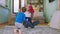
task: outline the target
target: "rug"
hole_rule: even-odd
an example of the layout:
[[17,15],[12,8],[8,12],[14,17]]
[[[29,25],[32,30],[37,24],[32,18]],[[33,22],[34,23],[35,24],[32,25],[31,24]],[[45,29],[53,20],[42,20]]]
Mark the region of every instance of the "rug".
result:
[[[35,28],[23,28],[22,34],[60,34],[60,30],[58,29],[51,28],[48,26],[35,26]],[[5,26],[4,28],[0,29],[0,34],[15,34],[13,32],[14,26]],[[17,34],[18,34],[18,33],[17,32]]]

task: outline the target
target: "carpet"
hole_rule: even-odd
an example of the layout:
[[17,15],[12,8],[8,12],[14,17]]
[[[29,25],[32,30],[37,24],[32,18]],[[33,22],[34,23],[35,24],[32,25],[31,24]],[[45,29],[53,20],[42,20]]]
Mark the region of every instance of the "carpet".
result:
[[[22,34],[60,34],[60,30],[58,29],[51,28],[47,26],[35,26],[35,28],[23,28]],[[15,34],[13,32],[14,26],[5,26],[4,28],[0,29],[0,34]]]

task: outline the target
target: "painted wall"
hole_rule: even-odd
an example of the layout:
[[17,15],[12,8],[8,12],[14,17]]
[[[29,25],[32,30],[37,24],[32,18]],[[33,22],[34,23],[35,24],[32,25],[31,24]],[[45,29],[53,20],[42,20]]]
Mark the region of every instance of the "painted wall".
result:
[[49,3],[49,0],[44,0],[44,13],[46,21],[47,22],[49,22],[51,18],[53,13],[58,10],[58,0],[56,0],[53,2]]
[[9,9],[4,8],[0,6],[0,24],[4,22],[7,22],[8,20],[9,13],[10,15],[12,10],[11,11],[12,6],[11,8],[11,1],[13,0],[6,0],[6,4],[8,7],[7,8]]
[[13,13],[12,12],[12,0],[6,0],[6,3],[9,9],[9,14]]
[[12,0],[6,0],[6,4],[8,7],[6,8],[10,8],[9,9],[8,13],[11,14],[12,12]]
[[0,7],[0,23],[7,22],[8,20],[8,9],[7,9]]

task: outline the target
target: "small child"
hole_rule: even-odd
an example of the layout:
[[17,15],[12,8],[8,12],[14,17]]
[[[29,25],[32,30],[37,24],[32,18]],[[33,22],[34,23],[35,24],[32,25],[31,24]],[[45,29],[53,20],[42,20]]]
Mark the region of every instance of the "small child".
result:
[[33,7],[31,3],[29,3],[28,6],[29,10],[31,14],[32,19],[33,17],[34,11]]
[[25,18],[26,18],[24,13],[26,10],[25,6],[24,8],[23,6],[22,10],[21,12],[19,8],[19,12],[16,17],[15,25],[14,34],[18,33],[17,32],[17,30],[19,34],[23,34],[22,33],[21,31],[23,27],[22,22],[26,20]]

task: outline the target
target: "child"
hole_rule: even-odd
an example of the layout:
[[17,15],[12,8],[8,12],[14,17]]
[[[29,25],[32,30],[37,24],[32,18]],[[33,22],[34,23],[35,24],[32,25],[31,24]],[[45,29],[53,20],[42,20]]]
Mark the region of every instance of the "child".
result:
[[26,10],[25,6],[24,8],[23,6],[22,10],[21,12],[19,8],[19,12],[16,17],[15,26],[16,28],[14,30],[14,34],[18,33],[17,32],[17,30],[19,34],[22,34],[21,30],[23,27],[22,22],[26,20],[25,18],[26,18],[24,13]]
[[24,14],[26,15],[26,19],[29,21],[31,21],[31,13],[29,12],[29,8],[27,6],[26,11]]
[[26,15],[26,20],[28,23],[27,25],[26,23],[26,27],[27,29],[29,25],[32,29],[34,26],[32,25],[31,18],[31,12],[30,14],[29,9],[30,8],[26,7],[27,10],[26,11],[24,14]]
[[33,19],[34,10],[31,3],[29,3],[28,6],[29,10],[32,15],[31,15]]

